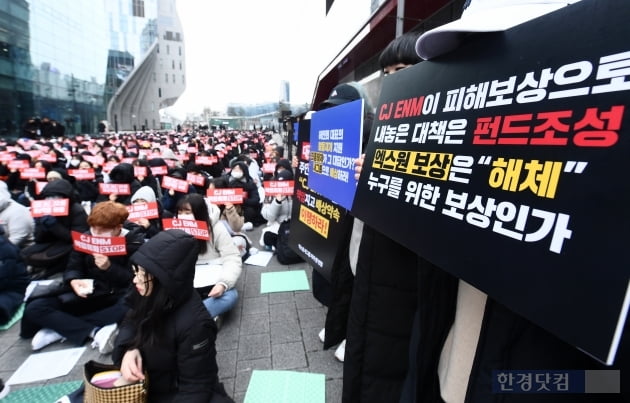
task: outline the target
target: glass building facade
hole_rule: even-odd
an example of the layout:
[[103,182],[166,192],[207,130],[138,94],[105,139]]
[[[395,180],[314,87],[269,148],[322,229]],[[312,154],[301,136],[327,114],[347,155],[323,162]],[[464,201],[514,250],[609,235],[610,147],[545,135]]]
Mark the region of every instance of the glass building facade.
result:
[[[102,121],[108,121],[111,129],[126,130],[160,129],[159,109],[173,104],[185,88],[183,39],[175,8],[175,0],[28,0],[0,0],[0,136],[20,136],[31,130],[31,135],[46,134],[37,131],[41,121],[55,121],[64,126],[66,135],[97,132]],[[159,54],[160,47],[178,49],[173,55]],[[171,80],[164,82],[167,69]]]

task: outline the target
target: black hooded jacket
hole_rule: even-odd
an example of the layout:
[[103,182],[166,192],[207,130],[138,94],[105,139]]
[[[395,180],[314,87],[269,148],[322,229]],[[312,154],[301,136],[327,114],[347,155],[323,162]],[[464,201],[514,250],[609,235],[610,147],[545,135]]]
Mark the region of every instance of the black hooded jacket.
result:
[[[153,275],[169,296],[169,301],[164,308],[161,319],[164,332],[156,344],[141,345],[140,349],[143,359],[143,368],[148,373],[149,387],[148,402],[209,402],[218,384],[218,372],[215,347],[216,329],[214,322],[193,287],[193,282],[198,249],[196,239],[180,230],[168,230],[158,234],[141,247],[131,258],[132,263],[140,266]],[[133,342],[138,324],[132,322],[133,313],[122,322],[112,358],[116,364],[120,365],[125,352],[133,348]],[[136,299],[144,298],[135,294]]]
[[227,175],[228,186],[231,188],[242,188],[247,195],[243,202],[243,206],[249,207],[260,208],[260,198],[256,184],[250,176],[248,167],[245,162],[240,161],[235,163],[233,167],[238,165],[243,173],[243,177],[240,179],[236,179],[231,176]]
[[[109,175],[111,183],[122,184],[130,184],[130,195],[119,195],[115,201],[126,205],[130,204],[131,195],[132,195],[142,186],[138,180],[134,177],[134,167],[128,163],[120,163],[112,169]],[[109,195],[101,195],[97,198],[97,202],[102,201],[109,200]]]
[[89,230],[87,222],[87,214],[77,199],[77,194],[73,186],[67,181],[63,179],[58,179],[47,184],[43,189],[40,196],[44,199],[50,197],[69,198],[69,210],[67,216],[59,216],[55,217],[49,216],[40,217],[35,220],[35,228],[34,235],[36,243],[48,243],[57,242],[72,243],[71,231],[75,231],[83,233]]

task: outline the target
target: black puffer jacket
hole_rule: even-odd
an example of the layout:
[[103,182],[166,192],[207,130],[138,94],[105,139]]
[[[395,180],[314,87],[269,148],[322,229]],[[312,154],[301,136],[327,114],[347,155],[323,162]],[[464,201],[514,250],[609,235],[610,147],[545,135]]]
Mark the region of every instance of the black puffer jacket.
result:
[[[160,285],[165,288],[173,305],[166,308],[161,319],[164,331],[156,344],[139,346],[143,359],[143,366],[148,374],[149,382],[149,390],[148,401],[153,402],[209,402],[218,385],[215,343],[216,335],[216,326],[193,287],[193,281],[198,249],[196,239],[180,230],[168,230],[160,233],[144,244],[132,258],[132,262],[140,266],[157,278]],[[137,325],[131,322],[133,315],[129,315],[122,323],[113,356],[114,363],[120,364],[124,353],[132,347]]]
[[[131,196],[142,186],[138,180],[134,177],[134,167],[128,163],[120,163],[112,169],[109,175],[111,183],[122,184],[130,184],[130,195],[118,195],[115,201],[127,205],[131,203]],[[109,200],[109,195],[101,195],[97,198],[97,202]]]
[[132,284],[133,274],[130,266],[129,257],[135,253],[144,242],[143,232],[136,230],[128,231],[124,229],[125,233],[127,255],[109,256],[111,265],[109,269],[105,270],[100,270],[95,264],[94,255],[85,253],[74,250],[71,252],[68,264],[63,276],[64,281],[68,284],[74,279],[94,279],[94,292],[87,297],[87,303],[92,299],[104,297],[110,298],[112,302],[123,296],[130,288]]
[[408,367],[409,341],[417,302],[417,275],[419,260],[416,254],[365,224],[362,234],[347,327],[345,358],[344,365],[343,402],[351,403],[360,402],[398,402]]
[[77,198],[78,196],[73,186],[67,181],[62,179],[47,183],[40,195],[43,199],[56,196],[69,199],[69,214],[66,216],[58,216],[54,217],[48,216],[41,217],[35,220],[35,243],[48,243],[60,241],[71,244],[72,242],[71,231],[75,231],[83,233],[89,230],[87,222],[87,215]]

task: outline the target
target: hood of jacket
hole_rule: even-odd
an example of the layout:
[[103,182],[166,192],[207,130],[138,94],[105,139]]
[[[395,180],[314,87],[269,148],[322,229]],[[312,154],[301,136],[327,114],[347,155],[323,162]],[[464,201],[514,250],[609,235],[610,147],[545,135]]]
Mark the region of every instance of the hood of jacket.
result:
[[129,184],[133,182],[134,178],[134,169],[132,165],[128,163],[120,163],[113,168],[109,175],[111,182],[116,183],[127,183]]
[[66,198],[73,199],[74,192],[74,188],[67,180],[63,179],[57,179],[45,185],[40,195],[42,199],[53,196],[60,196]]
[[181,230],[165,230],[154,236],[137,250],[130,258],[132,263],[140,266],[157,278],[163,288],[164,287],[176,306],[186,301],[194,291],[193,283],[195,272],[195,266],[198,255],[199,246],[195,238]]

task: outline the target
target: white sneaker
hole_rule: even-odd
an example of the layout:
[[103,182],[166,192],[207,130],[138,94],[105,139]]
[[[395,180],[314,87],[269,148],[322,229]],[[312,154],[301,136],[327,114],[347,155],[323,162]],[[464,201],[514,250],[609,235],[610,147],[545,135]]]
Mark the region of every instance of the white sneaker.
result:
[[326,342],[325,341],[325,328],[323,328],[319,333],[318,335],[320,340],[321,340],[322,343]]
[[43,328],[35,334],[32,340],[31,344],[32,346],[32,350],[36,351],[41,349],[51,344],[61,340],[62,341],[66,339],[61,335],[55,331],[51,329]]
[[97,348],[101,354],[106,354],[111,353],[114,347],[114,341],[118,333],[117,324],[115,323],[103,327],[97,331],[93,338],[92,348]]
[[253,223],[249,222],[245,222],[242,227],[242,230],[249,231],[253,230]]
[[10,391],[10,386],[6,384],[5,385],[1,378],[0,381],[0,399],[2,399],[8,395]]
[[340,344],[335,351],[334,355],[340,362],[344,362],[345,354],[345,350],[346,340],[344,339]]
[[249,251],[250,255],[254,255],[258,253],[260,251],[257,248],[253,247],[251,247]]

